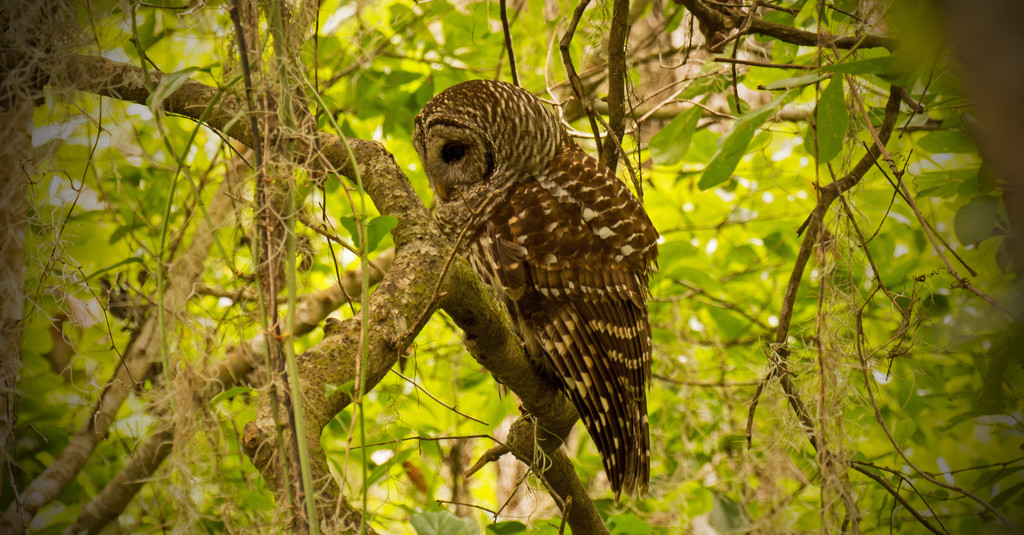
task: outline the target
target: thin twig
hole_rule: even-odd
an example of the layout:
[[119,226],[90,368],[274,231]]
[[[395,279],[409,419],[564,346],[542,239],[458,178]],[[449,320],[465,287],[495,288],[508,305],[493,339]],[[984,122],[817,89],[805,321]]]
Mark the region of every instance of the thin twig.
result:
[[600,152],[600,161],[614,174],[617,167],[619,151],[614,150],[614,144],[621,145],[620,141],[623,135],[625,123],[626,88],[626,57],[625,48],[629,31],[628,26],[629,0],[613,0],[613,11],[607,45],[608,66],[607,75],[608,92],[606,100],[608,107],[608,135]]
[[[977,276],[978,274],[949,244],[947,240],[940,234],[931,222],[926,219],[921,221],[931,232],[954,258],[969,272],[971,276]],[[894,189],[894,196],[893,200],[898,196],[908,202],[904,193],[898,184],[889,175],[885,168],[876,161],[874,164],[878,171],[882,174]],[[900,175],[905,174],[905,170],[909,163],[909,155],[904,165],[904,169],[900,171]],[[862,142],[865,149],[869,148],[868,144]]]
[[573,16],[566,31],[559,42],[559,47],[568,78],[574,93],[587,114],[595,139],[599,158],[602,151],[602,144],[593,105],[574,66],[569,48],[575,32],[582,16],[590,0],[581,0],[574,11]]
[[948,534],[948,531],[941,531],[936,528],[914,508],[911,505],[903,496],[886,481],[879,476],[870,472],[861,466],[855,461],[853,464],[853,468],[876,482],[884,488],[909,512],[917,519],[919,523],[937,535]]
[[814,70],[819,67],[811,65],[787,64],[781,64],[742,59],[721,57],[716,57],[711,60],[717,62],[738,64],[752,66],[770,68],[795,69],[804,70]]
[[[759,17],[755,17],[751,23],[751,33],[772,37],[780,41],[803,46],[816,46],[824,38],[827,44],[843,49],[864,49],[881,47],[890,50],[894,50],[900,47],[900,40],[891,37],[872,34],[837,36],[824,35],[820,37],[817,33],[798,29],[791,26],[766,21]],[[710,28],[723,28],[727,27],[726,19],[736,19],[712,9],[701,0],[678,0],[697,19]]]
[[512,38],[510,30],[510,25],[507,14],[507,0],[499,0],[500,16],[503,30],[505,47],[509,58],[511,75],[514,85],[520,87],[516,58],[513,46]]
[[440,499],[435,499],[436,503],[440,504],[444,504],[459,505],[479,509],[488,513],[493,517],[498,514],[494,511],[482,506],[470,503],[460,502],[448,500]]
[[936,520],[943,531],[948,532],[948,530],[942,522],[939,516],[928,501],[924,493],[918,489],[916,485],[914,485],[913,478],[907,474],[890,468],[863,461],[857,461],[853,460],[850,465],[858,465],[873,468],[880,471],[886,472],[900,479],[902,484],[906,483],[910,488],[922,501],[931,514]]
[[418,390],[422,392],[436,402],[455,413],[468,419],[486,426],[491,426],[486,422],[481,420],[460,411],[456,408],[444,402],[432,394],[414,380],[404,375],[400,372],[393,368],[389,369],[389,371],[395,374],[412,385]]
[[469,478],[485,465],[496,461],[501,457],[512,450],[507,445],[501,443],[489,449],[464,473],[464,477]]
[[237,0],[235,0],[229,11],[235,30],[238,43],[240,60],[243,73],[246,103],[252,135],[255,141],[251,146],[256,154],[256,167],[258,171],[262,169],[263,156],[256,116],[253,112],[254,108],[253,89],[246,43],[239,13],[240,8]]
[[863,23],[863,20],[849,12],[843,10],[839,8],[837,8],[833,2],[829,2],[824,4],[826,8],[827,7],[833,10],[843,14],[859,22]]

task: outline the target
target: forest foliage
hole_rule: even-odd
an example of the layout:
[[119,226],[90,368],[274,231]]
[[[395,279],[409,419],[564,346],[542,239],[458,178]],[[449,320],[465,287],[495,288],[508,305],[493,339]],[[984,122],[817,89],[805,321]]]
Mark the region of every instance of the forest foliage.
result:
[[[4,45],[46,76],[29,76],[4,53],[4,98],[31,109],[31,149],[5,183],[25,196],[23,304],[13,432],[0,488],[3,522],[25,523],[32,533],[222,533],[306,530],[302,480],[322,468],[339,491],[319,513],[320,521],[350,509],[369,524],[324,523],[325,531],[434,534],[561,533],[564,506],[536,470],[507,455],[464,476],[479,458],[505,439],[522,403],[466,348],[461,320],[445,306],[395,338],[397,363],[376,373],[371,361],[316,360],[332,332],[354,325],[351,355],[373,356],[369,296],[388,283],[417,310],[437,309],[441,287],[391,276],[407,268],[401,244],[419,231],[368,192],[382,167],[365,166],[358,140],[380,142],[428,210],[433,196],[411,142],[413,117],[434,94],[476,77],[513,80],[499,1],[409,0],[182,4],[162,2],[95,2],[25,11],[21,33],[5,27]],[[622,153],[616,173],[639,194],[661,237],[650,302],[655,355],[649,401],[652,451],[650,494],[614,503],[591,440],[579,425],[562,446],[608,531],[617,534],[732,533],[1018,533],[1024,526],[1024,455],[1021,257],[1013,239],[1021,221],[1008,201],[1014,185],[993,166],[981,142],[967,67],[958,62],[931,1],[592,1],[567,41],[576,1],[508,2],[508,27],[519,84],[553,105],[582,147],[594,155],[618,150],[607,131],[619,129]],[[276,469],[248,448],[251,426],[278,404],[307,415],[286,418],[261,452],[288,452],[291,486],[266,475]],[[347,138],[359,172],[327,165],[317,133]],[[348,382],[298,382],[313,361],[353,372]],[[137,92],[103,89],[116,71],[147,80]],[[49,70],[46,64],[108,75],[91,82]],[[296,450],[290,438],[312,421],[327,423]],[[627,27],[623,69],[616,69],[613,36]],[[279,245],[280,264],[262,265],[267,243]],[[585,105],[569,80],[564,55],[572,58]],[[616,81],[624,88],[625,115],[615,111]],[[434,274],[457,272],[456,261]]]

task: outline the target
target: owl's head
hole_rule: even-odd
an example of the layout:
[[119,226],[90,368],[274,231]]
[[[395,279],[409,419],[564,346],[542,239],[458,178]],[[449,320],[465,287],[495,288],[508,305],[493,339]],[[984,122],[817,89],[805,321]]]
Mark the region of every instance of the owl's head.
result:
[[505,82],[486,80],[472,80],[453,86],[440,93],[427,103],[415,119],[413,141],[431,185],[441,201],[449,201],[455,194],[455,189],[516,179],[536,175],[541,171],[567,136],[559,123],[537,98],[526,91]]

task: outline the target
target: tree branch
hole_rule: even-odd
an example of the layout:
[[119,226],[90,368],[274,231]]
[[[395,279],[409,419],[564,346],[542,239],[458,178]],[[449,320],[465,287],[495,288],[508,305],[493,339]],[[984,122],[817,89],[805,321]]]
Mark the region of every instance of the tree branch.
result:
[[[901,46],[899,40],[890,37],[872,34],[845,36],[834,36],[801,30],[788,26],[766,21],[754,15],[750,22],[749,33],[771,37],[789,43],[805,46],[832,45],[841,49],[864,48],[885,48],[891,51]],[[718,32],[725,32],[742,26],[746,17],[727,15],[711,8],[701,0],[673,0],[685,7],[703,24],[708,28],[705,35],[712,35]]]
[[[614,0],[611,27],[608,38],[608,93],[607,97],[609,130],[600,153],[601,161],[614,175],[617,165],[619,151],[617,145],[621,145],[621,141],[625,128],[625,114],[626,58],[625,49],[628,32],[629,0]],[[627,160],[625,164],[630,165]]]
[[[350,159],[342,139],[321,132],[317,140],[321,157],[314,163],[351,177],[357,162],[366,191],[382,214],[394,216],[400,221],[392,233],[396,244],[394,264],[366,306],[370,326],[366,392],[377,384],[430,316],[421,314],[452,246],[438,231],[426,209],[393,158],[380,143],[357,139],[346,140],[354,157]],[[439,303],[466,333],[468,349],[475,358],[522,399],[523,404],[547,434],[539,440],[554,452],[578,418],[568,399],[542,377],[522,353],[522,347],[503,308],[493,300],[464,260],[456,260],[443,285],[444,297]],[[314,480],[324,485],[318,500],[325,517],[331,517],[340,492],[329,475],[318,438],[323,426],[352,401],[348,393],[336,390],[327,396],[327,384],[343,384],[354,379],[359,337],[359,317],[328,325],[322,342],[298,356],[303,387]],[[235,120],[242,111],[238,98],[189,79],[162,101],[165,111],[198,120],[246,144],[256,142],[246,121]],[[144,104],[149,97],[139,68],[99,58],[78,57],[64,82],[73,88]],[[575,533],[600,533],[606,529],[567,459],[555,462],[555,470],[547,477],[554,490],[572,497],[572,511],[567,520]],[[242,445],[273,489],[279,483],[275,464],[276,450],[265,446],[273,431],[271,414],[262,409],[256,421],[246,426]],[[350,519],[359,513],[342,500],[344,515],[334,518],[340,529],[354,529],[366,519]],[[151,72],[153,86],[159,86],[161,73]],[[534,466],[533,453],[520,452]],[[310,147],[297,147],[299,155]],[[590,514],[576,514],[590,507]]]

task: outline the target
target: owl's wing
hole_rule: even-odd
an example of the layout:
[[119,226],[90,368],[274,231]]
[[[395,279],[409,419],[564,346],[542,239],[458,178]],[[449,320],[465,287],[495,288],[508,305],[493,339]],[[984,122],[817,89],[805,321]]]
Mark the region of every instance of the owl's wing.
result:
[[646,393],[650,364],[650,331],[646,302],[648,269],[656,253],[657,234],[642,208],[621,182],[605,173],[594,161],[581,152],[556,157],[545,176],[519,184],[488,225],[482,244],[487,248],[493,274],[515,311],[524,339],[532,351],[542,351],[572,400],[600,451],[613,489],[631,492],[646,485],[649,462],[649,443],[646,415]]
[[621,181],[611,175],[594,159],[577,149],[563,151],[550,162],[546,173],[533,182],[526,183],[509,198],[509,232],[521,248],[533,287],[546,299],[571,301],[586,329],[605,353],[632,398],[637,399],[640,393],[637,389],[647,384],[649,378],[650,332],[647,308],[648,274],[656,258],[658,234],[642,206]]

